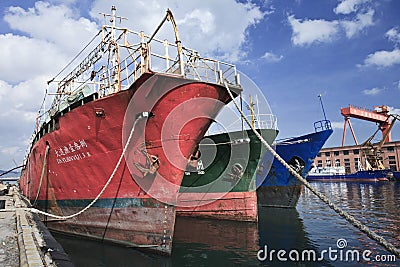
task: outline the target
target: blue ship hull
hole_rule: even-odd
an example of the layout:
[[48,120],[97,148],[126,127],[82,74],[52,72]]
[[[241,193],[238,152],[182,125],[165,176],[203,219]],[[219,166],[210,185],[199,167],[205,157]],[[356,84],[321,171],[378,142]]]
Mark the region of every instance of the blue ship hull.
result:
[[354,173],[348,174],[343,174],[321,175],[309,175],[306,180],[313,181],[327,181],[331,182],[344,181],[364,181],[368,182],[385,181],[396,178],[391,170],[374,170],[358,171]]
[[[292,208],[296,206],[302,189],[302,184],[292,175],[288,171],[281,163],[274,159],[271,168],[267,174],[260,170],[257,175],[257,189],[258,205],[270,207],[279,207]],[[317,132],[285,140],[281,142],[277,143],[276,150],[279,155],[302,175],[302,177],[306,177],[312,165],[315,158],[333,131],[332,131],[329,121],[322,121],[324,124],[322,128],[315,128]],[[272,157],[268,153],[264,157],[262,163],[266,171],[268,166],[271,165]]]

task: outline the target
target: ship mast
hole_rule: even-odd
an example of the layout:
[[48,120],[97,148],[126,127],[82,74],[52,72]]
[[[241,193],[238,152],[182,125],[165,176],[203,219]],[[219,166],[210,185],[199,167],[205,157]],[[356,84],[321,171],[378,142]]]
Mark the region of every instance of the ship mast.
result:
[[175,42],[177,49],[178,58],[179,64],[179,71],[181,75],[184,75],[184,71],[183,54],[181,41],[179,37],[179,33],[177,25],[172,13],[171,9],[167,9],[166,15],[147,42],[148,45],[153,39],[162,26],[165,22],[167,20],[171,22],[174,31],[175,37]]
[[112,82],[111,87],[113,92],[116,93],[116,92],[121,91],[121,75],[120,58],[119,45],[117,44],[116,37],[116,24],[115,22],[117,18],[123,19],[121,18],[123,17],[116,16],[116,7],[113,5],[111,9],[111,15],[104,14],[104,16],[110,16],[111,28],[111,32],[110,45],[108,49],[109,49],[111,54],[112,74],[111,72]]

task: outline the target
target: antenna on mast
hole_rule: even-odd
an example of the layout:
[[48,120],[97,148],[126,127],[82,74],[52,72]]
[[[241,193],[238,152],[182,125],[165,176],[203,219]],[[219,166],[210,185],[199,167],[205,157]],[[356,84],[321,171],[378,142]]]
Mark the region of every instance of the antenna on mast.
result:
[[322,100],[322,96],[320,93],[318,96],[320,101],[321,106],[323,113],[325,122],[327,120],[326,117],[326,116]]
[[119,19],[119,20],[121,24],[122,20],[128,20],[128,18],[120,16],[117,16],[116,13],[116,7],[113,5],[111,8],[111,14],[103,13],[104,12],[99,12],[99,14],[103,15],[105,20],[105,24],[106,22],[106,18],[109,17],[110,17],[110,22],[114,24],[115,27],[115,19]]

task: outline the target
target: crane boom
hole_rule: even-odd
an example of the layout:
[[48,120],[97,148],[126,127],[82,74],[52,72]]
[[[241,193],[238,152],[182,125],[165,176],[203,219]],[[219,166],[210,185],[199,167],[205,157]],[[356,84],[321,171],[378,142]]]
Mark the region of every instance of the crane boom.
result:
[[349,105],[350,106],[341,109],[341,113],[344,117],[345,121],[344,125],[344,129],[342,141],[342,148],[344,145],[346,129],[346,125],[348,124],[352,132],[354,139],[357,145],[356,138],[350,122],[350,117],[368,121],[377,123],[379,124],[379,128],[382,132],[382,136],[384,137],[385,142],[391,142],[391,134],[390,134],[392,122],[390,118],[393,115],[389,115],[389,107],[384,105],[375,107],[375,110],[369,110]]

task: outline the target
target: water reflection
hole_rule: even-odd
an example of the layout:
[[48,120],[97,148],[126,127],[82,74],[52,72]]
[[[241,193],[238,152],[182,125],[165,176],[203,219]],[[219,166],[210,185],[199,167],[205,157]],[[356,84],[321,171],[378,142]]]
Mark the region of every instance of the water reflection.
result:
[[133,249],[100,242],[57,234],[53,233],[53,235],[62,246],[69,256],[71,261],[78,267],[89,267],[116,266],[120,267],[137,266],[171,266],[168,258],[155,256]]
[[[269,258],[263,262],[263,265],[274,266],[330,266],[328,261],[322,260],[320,262],[306,261],[301,261],[301,255],[299,258],[299,262],[291,261],[289,255],[290,251],[295,250],[301,253],[304,250],[309,250],[318,251],[318,245],[311,240],[308,233],[306,231],[303,222],[297,210],[296,209],[274,208],[262,207],[264,208],[259,209],[259,222],[260,248],[265,248],[266,244],[269,252],[273,249],[276,251],[272,258]],[[276,255],[278,250],[283,250],[286,252],[283,258],[287,259],[289,261],[279,261]],[[295,259],[297,254],[292,254]]]
[[[396,182],[359,183],[355,182],[337,182],[331,183],[315,182],[311,184],[322,192],[341,208],[351,214],[374,231],[396,246],[400,247],[400,216],[399,212],[400,204],[400,183]],[[335,247],[338,239],[343,238],[347,241],[347,250],[355,249],[361,252],[369,249],[373,252],[372,257],[379,255],[389,255],[390,253],[357,229],[351,225],[344,219],[340,217],[310,192],[306,189],[302,195],[298,207],[299,212],[304,222],[305,229],[322,250],[330,246]],[[361,261],[360,263],[350,262],[345,263],[336,261],[331,263],[336,266],[357,266],[361,263],[365,265],[377,266],[376,262],[370,261]],[[380,262],[378,266],[398,266],[398,264],[391,262]]]
[[[288,252],[294,249],[299,251],[306,250],[314,250],[319,253],[330,247],[337,249],[337,240],[341,238],[347,241],[347,249],[355,249],[361,251],[368,249],[373,251],[373,255],[384,255],[390,254],[331,210],[308,190],[304,190],[299,202],[297,209],[259,208],[259,223],[235,222],[177,217],[172,256],[169,258],[141,252],[134,249],[91,241],[56,235],[56,239],[60,242],[76,266],[256,266],[357,266],[361,265],[380,266],[399,266],[395,263],[369,262],[364,261],[356,262],[327,261],[327,256],[323,262],[296,262],[290,261],[284,262],[278,261],[276,257],[260,262],[257,258],[257,251],[267,245],[268,250],[278,250],[282,249]],[[316,182],[312,184],[320,191],[330,197],[332,201],[354,216],[398,247],[400,243],[400,212],[400,183],[347,183],[343,182],[335,183],[326,183]]]
[[257,224],[249,222],[225,221],[179,217],[176,222],[175,233],[175,241],[173,250],[172,261],[174,266],[209,266],[211,262],[213,266],[224,266],[233,264],[243,266],[253,266],[259,263],[256,257],[258,249],[258,233]]
[[235,264],[242,266],[253,266],[259,264],[256,255],[258,248],[258,231],[256,223],[229,221],[224,221],[178,217],[176,220],[173,251],[171,258],[149,254],[132,249],[99,242],[79,239],[56,234],[55,237],[62,245],[64,249],[69,255],[72,261],[78,266],[200,266],[219,265],[223,266]]

